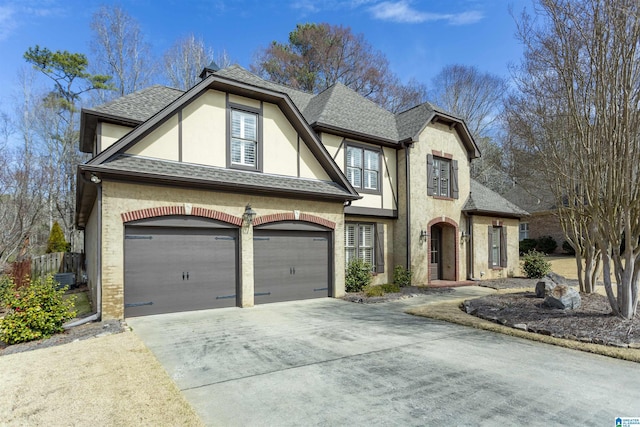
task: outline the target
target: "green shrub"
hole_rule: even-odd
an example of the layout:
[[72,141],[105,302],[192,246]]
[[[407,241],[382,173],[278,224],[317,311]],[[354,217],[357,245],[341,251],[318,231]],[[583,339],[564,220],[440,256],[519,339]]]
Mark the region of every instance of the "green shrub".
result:
[[0,275],[0,305],[6,306],[9,305],[5,302],[9,292],[14,286],[9,275]]
[[544,253],[533,250],[524,255],[523,260],[522,267],[525,273],[526,277],[531,278],[542,278],[551,271],[551,264],[545,259],[545,255]]
[[412,275],[411,271],[406,269],[402,265],[398,265],[394,267],[393,276],[393,283],[401,287],[406,287],[411,285],[411,277]]
[[38,279],[20,288],[11,283],[8,291],[5,295],[4,302],[9,309],[9,313],[0,322],[0,339],[8,344],[13,344],[45,338],[63,330],[62,326],[65,321],[74,317],[75,313],[73,310],[75,297],[63,298],[65,292],[67,288],[57,289],[57,284],[53,279],[51,275],[44,280]]
[[562,245],[563,252],[568,255],[575,255],[575,250],[567,240],[565,240]]
[[47,245],[46,253],[50,253],[65,252],[69,250],[69,245],[66,241],[62,229],[57,221],[52,226],[48,240]]
[[543,236],[537,240],[536,251],[545,253],[546,254],[550,254],[554,252],[558,246],[555,240],[550,236]]
[[346,292],[359,292],[372,283],[373,277],[371,270],[372,268],[370,264],[361,259],[356,258],[350,261],[347,268],[345,279],[345,288]]
[[395,283],[390,283],[392,284],[384,284],[380,285],[380,286],[384,292],[385,293],[397,293],[401,292],[400,285],[399,285]]
[[537,245],[537,241],[535,239],[531,239],[527,238],[528,239],[524,239],[519,242],[519,251],[520,255],[523,255],[536,248]]
[[384,295],[385,293],[382,287],[383,286],[378,285],[374,286],[370,285],[364,288],[363,291],[366,297],[379,297]]

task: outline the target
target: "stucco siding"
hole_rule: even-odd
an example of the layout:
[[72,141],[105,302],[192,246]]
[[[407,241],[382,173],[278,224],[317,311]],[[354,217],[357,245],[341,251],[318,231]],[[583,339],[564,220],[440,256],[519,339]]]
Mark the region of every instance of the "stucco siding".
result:
[[114,144],[114,143],[132,130],[132,128],[124,126],[108,123],[102,122],[99,123],[98,136],[100,139],[98,146],[101,152]]
[[[496,217],[478,216],[474,215],[472,219],[473,223],[472,232],[474,258],[473,272],[474,278],[481,279],[492,279],[504,277],[512,277],[520,274],[519,261],[519,242],[518,238],[519,226],[519,219],[508,219]],[[489,266],[489,227],[497,225],[506,228],[507,238],[507,266],[501,268]]]
[[127,154],[138,155],[146,157],[156,158],[166,160],[175,161],[179,161],[179,127],[178,114],[175,114],[147,136],[127,150]]
[[[298,136],[294,128],[276,105],[265,103],[263,107],[263,144],[264,148],[263,157],[263,171],[266,173],[271,173],[280,175],[297,176]],[[315,176],[310,176],[310,178],[318,178]]]
[[181,137],[182,162],[222,167],[226,167],[226,129],[226,119],[225,94],[218,91],[209,90],[196,99],[184,108],[182,114]]

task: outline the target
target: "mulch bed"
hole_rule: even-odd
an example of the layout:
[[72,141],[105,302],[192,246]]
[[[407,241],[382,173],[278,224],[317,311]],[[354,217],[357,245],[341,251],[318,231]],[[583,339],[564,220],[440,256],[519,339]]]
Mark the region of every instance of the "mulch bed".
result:
[[607,298],[599,294],[581,294],[581,304],[579,308],[570,310],[563,310],[548,308],[543,305],[544,300],[536,297],[534,292],[518,292],[512,293],[498,294],[465,301],[461,308],[469,314],[504,325],[541,334],[585,342],[620,347],[640,348],[640,316],[628,321],[613,315]]
[[351,302],[367,304],[376,303],[380,303],[392,301],[414,297],[419,295],[438,294],[450,293],[454,292],[452,288],[433,288],[425,287],[409,286],[400,289],[402,290],[398,293],[388,293],[382,296],[374,297],[368,297],[362,292],[348,293],[341,299]]

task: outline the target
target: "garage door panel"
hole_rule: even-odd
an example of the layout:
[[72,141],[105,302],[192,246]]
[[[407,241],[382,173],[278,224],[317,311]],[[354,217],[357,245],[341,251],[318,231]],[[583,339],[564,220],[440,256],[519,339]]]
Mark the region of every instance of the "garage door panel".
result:
[[230,229],[168,228],[155,227],[128,227],[126,231],[125,248],[125,316],[129,317],[151,314],[236,306],[237,239],[237,231]]
[[254,235],[254,270],[255,304],[325,297],[329,296],[329,232],[313,232],[262,230],[255,230]]

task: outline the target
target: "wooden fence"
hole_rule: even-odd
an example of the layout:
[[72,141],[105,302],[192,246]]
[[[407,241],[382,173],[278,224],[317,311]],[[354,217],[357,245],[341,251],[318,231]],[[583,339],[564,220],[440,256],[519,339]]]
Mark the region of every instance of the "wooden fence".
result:
[[83,283],[83,270],[84,254],[80,253],[54,253],[38,256],[19,262],[13,264],[11,273],[15,281],[19,286],[22,282],[27,272],[31,278],[43,278],[49,274],[54,275],[58,273],[75,273],[75,283]]

